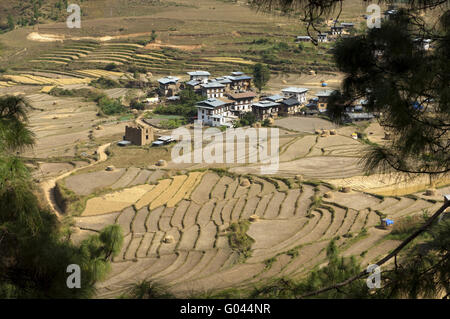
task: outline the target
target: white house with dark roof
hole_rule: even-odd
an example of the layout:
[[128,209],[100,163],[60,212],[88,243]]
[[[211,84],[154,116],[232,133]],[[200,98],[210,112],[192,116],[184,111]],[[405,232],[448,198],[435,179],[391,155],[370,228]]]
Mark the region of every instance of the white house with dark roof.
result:
[[234,102],[234,104],[232,108],[232,110],[238,113],[252,112],[252,108],[251,106],[256,96],[255,92],[250,91],[246,92],[239,92],[229,93],[228,92],[227,97]]
[[318,34],[318,42],[322,43],[327,42],[328,42],[328,34],[326,33],[322,33]]
[[186,73],[190,76],[190,81],[196,81],[200,82],[204,84],[208,83],[209,79],[209,78],[211,75],[209,72],[205,71],[194,71]]
[[179,88],[178,83],[180,79],[176,77],[172,76],[168,76],[158,80],[159,86],[159,91],[160,95],[165,96],[173,96],[177,92]]
[[233,114],[231,110],[234,104],[232,100],[222,99],[210,98],[208,99],[197,103],[196,106],[198,110],[198,121],[204,125],[216,127],[225,126],[229,127],[233,127],[234,122],[238,119]]
[[210,82],[205,84],[201,84],[201,88],[202,94],[204,97],[211,98],[221,98],[224,96],[225,90],[225,85],[219,82],[213,81],[215,82]]
[[304,104],[307,102],[307,93],[309,90],[305,88],[295,87],[289,87],[282,90],[284,97],[289,98],[294,97],[299,103]]
[[342,35],[344,27],[342,25],[340,26],[334,25],[330,27],[330,31],[331,35]]
[[296,42],[311,42],[312,40],[313,39],[309,36],[297,36],[296,38]]

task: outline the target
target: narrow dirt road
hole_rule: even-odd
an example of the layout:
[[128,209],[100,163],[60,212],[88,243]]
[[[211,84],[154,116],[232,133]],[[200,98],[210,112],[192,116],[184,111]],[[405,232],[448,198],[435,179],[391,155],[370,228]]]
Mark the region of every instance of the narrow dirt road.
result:
[[40,186],[44,192],[46,200],[48,203],[51,210],[60,218],[63,212],[59,206],[55,199],[55,195],[54,191],[55,191],[56,182],[71,175],[73,173],[82,169],[84,169],[105,161],[109,158],[108,157],[105,151],[112,143],[108,143],[99,147],[96,152],[98,155],[98,160],[86,166],[81,167],[74,169],[59,176],[46,181],[42,182]]

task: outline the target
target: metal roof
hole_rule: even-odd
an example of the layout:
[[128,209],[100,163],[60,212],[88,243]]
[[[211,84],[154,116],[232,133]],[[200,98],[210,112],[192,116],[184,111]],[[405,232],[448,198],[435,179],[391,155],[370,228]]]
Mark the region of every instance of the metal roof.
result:
[[191,76],[210,76],[211,74],[209,72],[205,71],[195,71],[191,72],[186,73]]
[[263,108],[279,106],[281,104],[269,101],[261,101],[252,105],[254,106]]
[[285,99],[284,98],[284,96],[280,95],[271,95],[273,96],[269,96],[263,99],[275,102],[279,100]]
[[325,90],[318,92],[316,95],[316,96],[321,97],[328,97],[334,92],[336,91],[333,90]]
[[170,76],[166,77],[165,77],[158,80],[159,83],[164,84],[174,83],[176,84],[179,80],[179,78]]
[[200,84],[201,83],[203,82],[201,82],[196,80],[193,80],[186,82],[186,84],[192,86],[196,86]]
[[226,87],[221,83],[217,82],[213,81],[215,82],[210,82],[206,84],[205,84],[200,85],[204,88],[222,88]]
[[229,76],[228,78],[233,81],[236,81],[249,80],[253,79],[253,77],[246,75],[242,75],[240,76]]
[[281,103],[287,106],[301,105],[300,104],[300,103],[297,99],[292,97],[292,98],[287,99],[280,102]]
[[297,93],[305,93],[309,91],[309,89],[297,87],[288,87],[290,88],[286,88],[282,90],[282,92]]
[[217,108],[230,103],[232,101],[226,102],[215,98],[211,98],[197,103],[196,107],[198,107]]

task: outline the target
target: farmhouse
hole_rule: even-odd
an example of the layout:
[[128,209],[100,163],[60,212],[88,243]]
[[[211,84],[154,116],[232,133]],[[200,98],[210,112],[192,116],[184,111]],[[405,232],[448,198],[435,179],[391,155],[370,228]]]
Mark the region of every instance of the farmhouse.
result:
[[141,146],[151,144],[154,140],[154,135],[153,128],[149,126],[144,126],[136,124],[131,126],[126,126],[125,131],[124,141],[126,141],[130,142],[134,145]]
[[232,127],[235,120],[237,120],[237,117],[233,115],[231,110],[234,104],[234,102],[230,100],[224,99],[209,98],[209,99],[199,102],[198,102],[196,106],[198,110],[198,121],[204,125],[213,126],[215,127],[222,126]]
[[239,113],[250,112],[252,111],[251,105],[256,97],[256,93],[249,91],[247,92],[242,92],[228,93],[227,96],[230,100],[234,102],[234,105],[232,106],[232,110]]
[[167,76],[158,80],[159,84],[159,91],[160,95],[165,96],[172,96],[176,94],[179,91],[180,87],[178,81],[179,83],[179,78],[171,76]]
[[291,98],[281,101],[279,111],[279,115],[282,116],[286,116],[293,115],[297,114],[300,110],[300,106],[301,104],[296,98],[292,97]]
[[208,98],[219,98],[224,96],[225,89],[225,85],[222,84],[218,82],[210,82],[206,84],[201,84],[201,87],[202,95]]
[[277,118],[280,106],[280,104],[275,102],[267,101],[261,101],[252,105],[253,112],[259,121],[260,120],[264,120],[270,118]]
[[322,33],[318,34],[318,42],[325,43],[323,42],[328,42],[328,34],[326,33]]
[[311,42],[311,40],[312,40],[310,36],[297,36],[296,38],[296,42]]
[[250,89],[251,87],[251,80],[254,79],[250,76],[246,75],[241,72],[234,72],[233,71],[232,76],[227,76],[227,78],[231,81],[230,88],[231,90],[246,91]]
[[344,27],[342,25],[340,26],[332,26],[330,27],[330,31],[331,35],[342,35]]
[[186,73],[190,76],[190,81],[197,81],[204,84],[208,83],[209,79],[209,78],[211,75],[209,72],[205,71],[192,71],[194,72],[190,72]]
[[298,102],[302,104],[306,103],[307,100],[306,95],[309,90],[305,88],[293,87],[288,87],[290,88],[283,89],[282,92],[284,96],[284,97],[289,98],[293,97],[293,98],[297,99]]
[[318,108],[319,112],[326,112],[328,104],[329,99],[334,90],[323,90],[325,91],[321,91],[316,94],[318,98]]
[[214,81],[223,84],[225,87],[225,91],[230,91],[231,87],[232,81],[226,77],[221,77],[214,79]]

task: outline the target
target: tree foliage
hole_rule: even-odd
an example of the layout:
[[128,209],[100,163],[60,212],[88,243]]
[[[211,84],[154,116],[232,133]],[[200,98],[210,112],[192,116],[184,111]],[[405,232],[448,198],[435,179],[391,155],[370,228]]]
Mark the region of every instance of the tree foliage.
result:
[[254,66],[253,74],[254,80],[253,80],[256,87],[261,92],[270,79],[270,70],[268,66],[260,63],[259,63]]
[[[381,28],[369,30],[367,34],[344,39],[336,45],[334,56],[339,69],[346,74],[341,92],[334,95],[328,107],[333,119],[340,120],[347,104],[360,99],[367,99],[366,109],[379,115],[379,122],[390,134],[390,140],[383,145],[373,145],[364,160],[367,172],[378,170],[386,171],[393,170],[414,173],[445,174],[450,171],[450,65],[448,61],[450,54],[450,26],[449,11],[441,17],[440,24],[434,31],[418,27],[423,21],[407,12],[401,10],[395,18],[383,24]],[[422,41],[430,37],[430,33],[436,34],[433,50],[424,50]]]
[[[109,261],[120,249],[123,239],[119,226],[112,226],[101,232],[99,236],[92,236],[83,242],[80,247],[75,246],[63,233],[63,226],[52,213],[40,203],[37,196],[38,190],[32,181],[28,169],[18,156],[17,151],[33,146],[35,136],[28,130],[26,112],[30,104],[22,97],[7,96],[0,98],[0,285],[0,298],[87,298],[92,296],[95,291],[94,284],[104,277],[109,267]],[[67,276],[67,266],[77,264],[81,269],[81,289],[69,289],[66,284]]]

